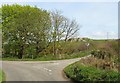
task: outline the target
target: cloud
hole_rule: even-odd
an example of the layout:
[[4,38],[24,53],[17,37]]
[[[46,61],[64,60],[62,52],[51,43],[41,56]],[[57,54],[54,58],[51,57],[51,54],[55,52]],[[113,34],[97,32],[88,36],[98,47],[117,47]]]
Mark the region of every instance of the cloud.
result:
[[114,31],[109,32],[101,31],[96,31],[98,32],[93,32],[91,35],[92,38],[101,39],[105,39],[109,38],[110,39],[114,39],[118,38],[118,33],[112,32]]
[[98,36],[103,37],[106,35],[105,32],[99,32],[101,31],[93,33],[94,36]]

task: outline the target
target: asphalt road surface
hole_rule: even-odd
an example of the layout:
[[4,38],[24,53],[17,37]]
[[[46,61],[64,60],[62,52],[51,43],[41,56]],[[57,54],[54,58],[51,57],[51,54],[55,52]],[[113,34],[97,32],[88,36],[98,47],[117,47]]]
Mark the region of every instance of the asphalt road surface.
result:
[[63,69],[68,65],[77,61],[81,59],[82,58],[78,58],[76,59],[63,60],[47,61],[1,61],[2,63],[2,68],[6,75],[6,81],[68,81],[71,80],[67,78],[63,72]]

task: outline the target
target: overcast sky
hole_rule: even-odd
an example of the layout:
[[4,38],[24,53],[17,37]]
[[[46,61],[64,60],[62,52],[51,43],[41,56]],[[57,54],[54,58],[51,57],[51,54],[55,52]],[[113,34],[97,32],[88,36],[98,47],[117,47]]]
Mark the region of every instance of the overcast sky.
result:
[[[87,37],[97,39],[106,39],[107,37],[107,31],[108,33],[109,38],[117,38],[118,36],[118,5],[117,1],[119,0],[104,0],[104,3],[103,0],[79,0],[81,2],[78,2],[47,2],[37,2],[39,1],[37,0],[30,0],[24,0],[24,2],[21,0],[21,2],[16,1],[18,0],[13,0],[13,2],[6,2],[9,0],[4,0],[4,1],[2,4],[8,3],[6,4],[13,4],[15,3],[23,5],[27,5],[36,6],[43,9],[50,10],[56,10],[54,9],[61,10],[63,12],[62,14],[67,17],[71,19],[76,19],[79,25],[82,26],[79,32],[78,37]],[[48,0],[51,1],[55,1],[53,0]],[[41,1],[43,1],[43,0],[38,0]],[[73,0],[76,1],[79,1],[77,0]],[[74,1],[72,0],[70,0],[70,1]]]

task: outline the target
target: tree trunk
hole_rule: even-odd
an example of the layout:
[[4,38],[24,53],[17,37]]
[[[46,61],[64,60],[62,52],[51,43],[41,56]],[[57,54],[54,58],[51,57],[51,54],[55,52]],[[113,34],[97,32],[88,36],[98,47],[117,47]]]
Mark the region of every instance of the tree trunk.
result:
[[54,40],[53,47],[53,54],[55,57],[56,53],[56,44]]
[[23,54],[24,48],[22,44],[20,47],[20,49],[18,53],[18,58],[21,59],[23,58]]
[[36,46],[36,55],[40,54],[39,53],[39,46]]

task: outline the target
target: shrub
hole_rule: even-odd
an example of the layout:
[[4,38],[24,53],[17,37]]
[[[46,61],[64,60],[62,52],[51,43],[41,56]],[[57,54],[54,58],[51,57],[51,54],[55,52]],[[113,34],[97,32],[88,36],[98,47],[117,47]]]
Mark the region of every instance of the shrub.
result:
[[70,65],[64,69],[64,71],[68,77],[75,81],[117,81],[118,79],[118,75],[119,77],[120,73],[113,71],[108,71],[100,69],[94,68],[96,67],[82,65],[77,63],[73,63],[75,64]]
[[92,50],[91,52],[91,56],[92,55],[97,58],[102,59],[111,59],[112,56],[109,52],[101,50]]

